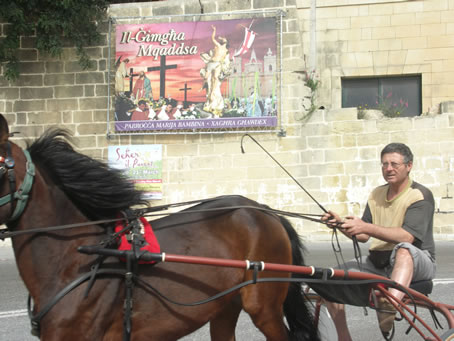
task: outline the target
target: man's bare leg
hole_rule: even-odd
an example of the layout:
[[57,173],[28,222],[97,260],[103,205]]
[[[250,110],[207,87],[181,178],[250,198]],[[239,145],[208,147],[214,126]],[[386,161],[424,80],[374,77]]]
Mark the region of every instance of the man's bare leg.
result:
[[[391,279],[403,286],[408,287],[411,283],[413,276],[413,259],[409,250],[405,248],[399,248],[396,253],[395,264],[391,275]],[[403,298],[404,294],[402,291],[396,289],[390,288],[390,293],[400,300]]]
[[[399,248],[396,253],[395,264],[390,278],[399,284],[407,287],[410,285],[413,275],[413,259],[408,249],[403,248]],[[379,321],[379,325],[383,335],[388,335],[392,330],[396,313],[395,307],[386,298],[379,298],[378,305],[377,316]],[[389,289],[390,294],[394,295],[397,299],[401,300],[405,294],[401,291],[393,288]]]

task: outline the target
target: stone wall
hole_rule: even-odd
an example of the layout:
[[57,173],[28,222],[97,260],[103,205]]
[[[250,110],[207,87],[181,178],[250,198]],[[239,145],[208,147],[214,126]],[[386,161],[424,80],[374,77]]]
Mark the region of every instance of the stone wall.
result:
[[[316,21],[316,42],[317,48],[316,63],[323,85],[319,95],[319,104],[335,109],[341,107],[341,77],[401,75],[421,74],[422,78],[422,113],[439,112],[441,102],[453,100],[454,88],[454,1],[448,0],[317,0]],[[310,1],[297,0],[297,11],[304,43],[310,41],[311,21]],[[308,44],[304,44],[304,55],[312,58]]]
[[[255,133],[254,137],[326,208],[336,210],[343,214],[361,214],[368,194],[373,187],[382,183],[379,165],[379,152],[385,144],[392,141],[408,143],[415,153],[414,178],[432,189],[436,198],[436,226],[437,238],[454,238],[454,222],[453,181],[454,153],[451,148],[454,138],[454,113],[422,117],[368,120],[357,120],[356,109],[340,109],[340,76],[365,74],[367,69],[358,64],[348,66],[342,62],[369,52],[348,52],[348,46],[362,46],[354,37],[376,36],[375,28],[343,28],[347,22],[356,22],[367,7],[367,14],[386,9],[364,4],[371,1],[353,1],[360,9],[350,11],[358,14],[357,19],[343,19],[349,16],[345,6],[337,6],[334,1],[317,1],[322,7],[317,10],[319,17],[319,65],[322,76],[322,85],[317,101],[327,108],[308,115],[303,106],[303,100],[311,97],[309,88],[304,86],[303,75],[307,70],[308,26],[308,1],[277,0],[183,1],[169,0],[161,2],[115,5],[110,8],[110,16],[147,16],[227,12],[243,10],[283,9],[286,13],[283,22],[283,82],[281,119],[285,136],[279,136],[275,133]],[[131,144],[163,144],[163,201],[152,201],[155,205],[227,194],[241,194],[276,208],[307,213],[321,213],[320,209],[262,150],[249,140],[245,139],[245,155],[240,150],[241,134],[179,134],[120,136],[107,137],[108,63],[114,63],[108,60],[107,29],[105,24],[103,44],[88,48],[95,64],[90,70],[80,70],[73,48],[65,48],[62,58],[56,59],[41,55],[29,46],[34,37],[23,37],[21,43],[21,78],[12,84],[0,76],[0,111],[6,115],[14,131],[20,131],[15,140],[21,144],[23,137],[36,137],[51,125],[63,126],[75,133],[80,151],[97,158],[107,158],[107,146]],[[319,224],[292,219],[301,234],[306,240],[329,240],[331,231]],[[447,96],[434,97],[436,88],[426,81],[423,88],[425,105],[430,105]],[[388,8],[390,2],[413,8],[423,1],[391,1],[381,4]],[[390,50],[387,59],[390,71],[395,64],[394,52]],[[447,60],[429,61],[432,69],[439,63],[448,67]],[[441,8],[435,10],[441,19],[446,11]],[[375,75],[381,70],[378,66],[369,70]],[[433,14],[419,13],[427,21]],[[423,74],[423,79],[428,80],[436,74]],[[452,8],[454,2],[439,0]],[[360,53],[355,57],[348,57],[349,53]],[[429,50],[421,52],[428,57]],[[326,52],[332,47],[332,55]]]

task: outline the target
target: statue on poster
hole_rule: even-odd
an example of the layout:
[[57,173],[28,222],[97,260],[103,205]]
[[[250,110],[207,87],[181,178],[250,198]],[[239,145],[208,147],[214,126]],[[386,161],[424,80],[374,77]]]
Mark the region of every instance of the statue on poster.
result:
[[216,27],[212,24],[212,34],[211,38],[214,45],[213,49],[200,55],[206,66],[199,71],[204,80],[204,84],[203,86],[206,90],[206,101],[202,110],[212,113],[217,117],[221,115],[225,105],[224,103],[224,99],[221,92],[221,82],[231,74],[230,65],[229,44],[227,39],[224,37],[219,37],[216,40]]

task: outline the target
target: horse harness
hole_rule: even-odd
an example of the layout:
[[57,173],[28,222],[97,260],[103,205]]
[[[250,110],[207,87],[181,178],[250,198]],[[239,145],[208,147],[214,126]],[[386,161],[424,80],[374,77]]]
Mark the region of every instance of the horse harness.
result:
[[[133,288],[135,282],[139,282],[155,291],[160,297],[170,300],[161,294],[149,284],[140,279],[138,272],[139,260],[148,252],[141,250],[145,241],[138,218],[148,212],[165,210],[172,207],[211,201],[219,198],[204,199],[181,203],[164,205],[151,208],[147,210],[125,210],[123,218],[108,219],[83,223],[31,229],[24,231],[11,231],[7,228],[0,231],[0,239],[10,238],[18,235],[73,228],[91,225],[111,223],[120,220],[129,222],[121,231],[114,233],[112,228],[108,225],[111,230],[108,238],[96,246],[80,246],[78,252],[99,255],[90,271],[78,277],[57,293],[48,303],[44,305],[38,313],[35,313],[30,294],[27,302],[28,312],[32,327],[31,334],[40,337],[40,321],[61,299],[84,282],[89,281],[83,297],[87,297],[89,292],[98,276],[117,276],[124,277],[125,283],[125,295],[123,327],[123,341],[129,341],[131,337],[132,327]],[[0,156],[0,179],[7,173],[10,193],[0,198],[0,207],[9,203],[11,207],[11,213],[6,223],[16,221],[25,210],[33,184],[35,175],[35,168],[28,150],[23,150],[26,160],[26,173],[22,183],[16,191],[15,162],[11,153],[11,145],[7,141],[7,157]],[[324,223],[319,219],[312,217],[320,215],[301,214],[277,210],[266,207],[248,206],[234,206],[220,208],[175,212],[156,215],[184,214],[197,212],[234,210],[241,208],[247,208],[259,210],[270,213],[291,216],[317,222]],[[184,305],[197,305],[206,303],[237,290],[243,286],[263,281],[263,279],[257,279],[257,271],[262,271],[257,264],[251,264],[250,270],[254,270],[253,280],[241,284],[215,296],[202,301]],[[126,270],[100,268],[104,261],[109,256],[126,259]],[[119,251],[115,249],[121,234],[129,231],[129,241],[132,246],[132,251]],[[166,254],[150,254],[156,262],[163,261]],[[327,274],[322,276],[323,281]],[[177,302],[171,302],[177,304],[182,304]],[[294,279],[301,282],[301,279]]]
[[[3,206],[9,203],[11,208],[10,216],[7,222],[13,221],[20,217],[26,206],[33,183],[35,174],[35,167],[31,159],[30,153],[26,150],[23,150],[26,160],[26,174],[22,184],[16,192],[16,179],[14,167],[15,167],[15,162],[11,153],[11,145],[8,141],[7,146],[7,157],[0,156],[0,178],[7,174],[9,183],[10,193],[0,198],[0,206]],[[16,206],[13,205],[14,200],[17,200]]]

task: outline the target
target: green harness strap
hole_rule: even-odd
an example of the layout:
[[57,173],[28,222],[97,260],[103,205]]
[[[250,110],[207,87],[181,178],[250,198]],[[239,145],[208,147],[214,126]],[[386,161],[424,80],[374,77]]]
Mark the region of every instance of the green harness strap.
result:
[[17,200],[17,204],[13,213],[9,220],[10,221],[16,220],[23,212],[26,206],[33,183],[34,178],[35,174],[35,167],[31,159],[31,157],[28,151],[24,150],[25,155],[27,160],[26,165],[26,174],[23,182],[17,191],[14,194],[12,199],[10,194],[6,195],[0,198],[0,207],[10,202],[12,205],[12,200]]

